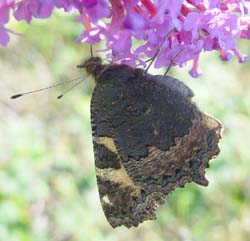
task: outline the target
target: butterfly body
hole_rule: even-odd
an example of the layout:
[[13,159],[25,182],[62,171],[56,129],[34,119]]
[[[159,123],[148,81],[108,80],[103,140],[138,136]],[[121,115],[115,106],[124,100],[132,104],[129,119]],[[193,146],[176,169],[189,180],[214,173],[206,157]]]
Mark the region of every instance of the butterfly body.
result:
[[91,102],[91,119],[97,181],[101,203],[106,217],[113,228],[122,225],[127,227],[136,226],[146,220],[151,220],[156,218],[155,210],[164,203],[165,196],[178,187],[183,187],[186,183],[193,182],[207,187],[208,183],[204,175],[210,159],[215,157],[219,152],[218,143],[221,136],[222,125],[215,119],[202,113],[191,100],[193,93],[184,83],[169,76],[154,75],[146,74],[140,69],[135,69],[126,65],[102,65],[100,58],[91,58],[81,66],[86,68],[87,72],[93,75],[96,81]]

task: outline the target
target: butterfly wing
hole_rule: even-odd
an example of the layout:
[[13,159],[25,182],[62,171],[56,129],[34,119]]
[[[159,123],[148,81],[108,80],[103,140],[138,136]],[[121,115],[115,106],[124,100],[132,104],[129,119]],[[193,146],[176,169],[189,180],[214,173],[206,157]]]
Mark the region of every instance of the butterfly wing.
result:
[[97,182],[98,186],[100,199],[104,213],[108,221],[111,225],[114,228],[121,225],[125,225],[127,227],[136,226],[144,220],[155,219],[155,208],[164,203],[163,195],[159,194],[147,194],[136,184],[134,182],[128,174],[124,167],[123,162],[118,153],[113,137],[113,129],[107,115],[100,111],[103,107],[102,97],[100,99],[99,91],[95,89],[92,99],[91,110],[91,118],[93,137],[93,141],[95,157],[95,162]]
[[218,142],[220,138],[221,124],[213,118],[201,113],[191,101],[193,94],[191,90],[181,82],[170,77],[144,75],[141,71],[125,66],[112,66],[100,77],[93,93],[91,111],[98,185],[102,206],[107,219],[113,227],[124,225],[128,227],[137,225],[145,220],[155,219],[155,209],[164,202],[164,196],[178,187],[182,187],[188,182],[193,181],[202,185],[209,184],[204,175],[209,160],[219,153]]

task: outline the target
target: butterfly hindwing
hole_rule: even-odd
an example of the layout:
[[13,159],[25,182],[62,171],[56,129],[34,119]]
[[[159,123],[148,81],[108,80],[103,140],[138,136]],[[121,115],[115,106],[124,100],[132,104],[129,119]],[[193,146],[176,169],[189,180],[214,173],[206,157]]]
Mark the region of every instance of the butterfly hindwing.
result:
[[182,187],[187,183],[193,181],[201,185],[209,184],[204,175],[205,170],[208,166],[208,161],[219,153],[218,143],[222,126],[217,120],[202,113],[191,101],[192,92],[184,83],[170,77],[156,76],[145,74],[141,71],[124,65],[114,65],[105,70],[99,78],[92,97],[91,112],[93,136],[95,154],[97,179],[100,197],[104,212],[108,220],[113,227],[124,225],[128,227],[137,225],[145,220],[154,219],[156,208],[163,203],[166,195],[178,187]]

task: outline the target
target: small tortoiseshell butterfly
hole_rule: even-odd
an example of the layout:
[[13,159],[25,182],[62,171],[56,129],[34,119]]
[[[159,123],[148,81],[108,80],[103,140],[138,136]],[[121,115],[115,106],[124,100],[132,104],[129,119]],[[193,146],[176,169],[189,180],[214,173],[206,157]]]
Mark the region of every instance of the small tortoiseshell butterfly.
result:
[[79,66],[85,68],[87,72],[95,77],[96,83],[91,102],[91,119],[97,181],[101,203],[106,217],[113,228],[122,225],[129,227],[136,226],[143,221],[156,219],[155,210],[164,203],[165,196],[178,187],[184,187],[185,183],[193,182],[206,187],[209,183],[205,177],[205,170],[209,165],[209,160],[219,155],[218,143],[221,137],[222,126],[219,121],[201,112],[191,100],[194,95],[191,89],[182,82],[169,76],[147,74],[143,70],[130,67],[126,65],[103,65],[99,57],[89,59]]

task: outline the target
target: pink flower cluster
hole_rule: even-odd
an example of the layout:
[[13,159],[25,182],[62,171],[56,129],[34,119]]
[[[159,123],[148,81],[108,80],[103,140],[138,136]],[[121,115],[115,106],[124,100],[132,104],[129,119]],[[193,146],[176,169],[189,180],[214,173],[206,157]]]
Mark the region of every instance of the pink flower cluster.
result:
[[193,77],[197,77],[200,73],[198,62],[199,57],[202,52],[215,50],[219,51],[222,60],[228,60],[236,55],[241,63],[247,61],[247,56],[239,52],[236,43],[237,39],[250,39],[250,18],[249,14],[250,6],[250,0],[20,0],[0,0],[0,45],[6,45],[9,41],[9,34],[14,32],[4,26],[9,22],[10,11],[18,21],[23,20],[30,22],[33,17],[38,18],[49,18],[54,8],[62,8],[67,12],[72,12],[72,10],[79,12],[82,22],[85,26],[85,30],[77,41],[94,44],[102,40],[105,41],[105,47],[102,51],[107,51],[107,58],[134,66],[140,65],[145,66],[145,59],[153,57],[155,53],[159,50],[155,64],[156,68],[168,66],[173,59],[175,64],[180,66],[193,59],[193,68],[189,71]]

